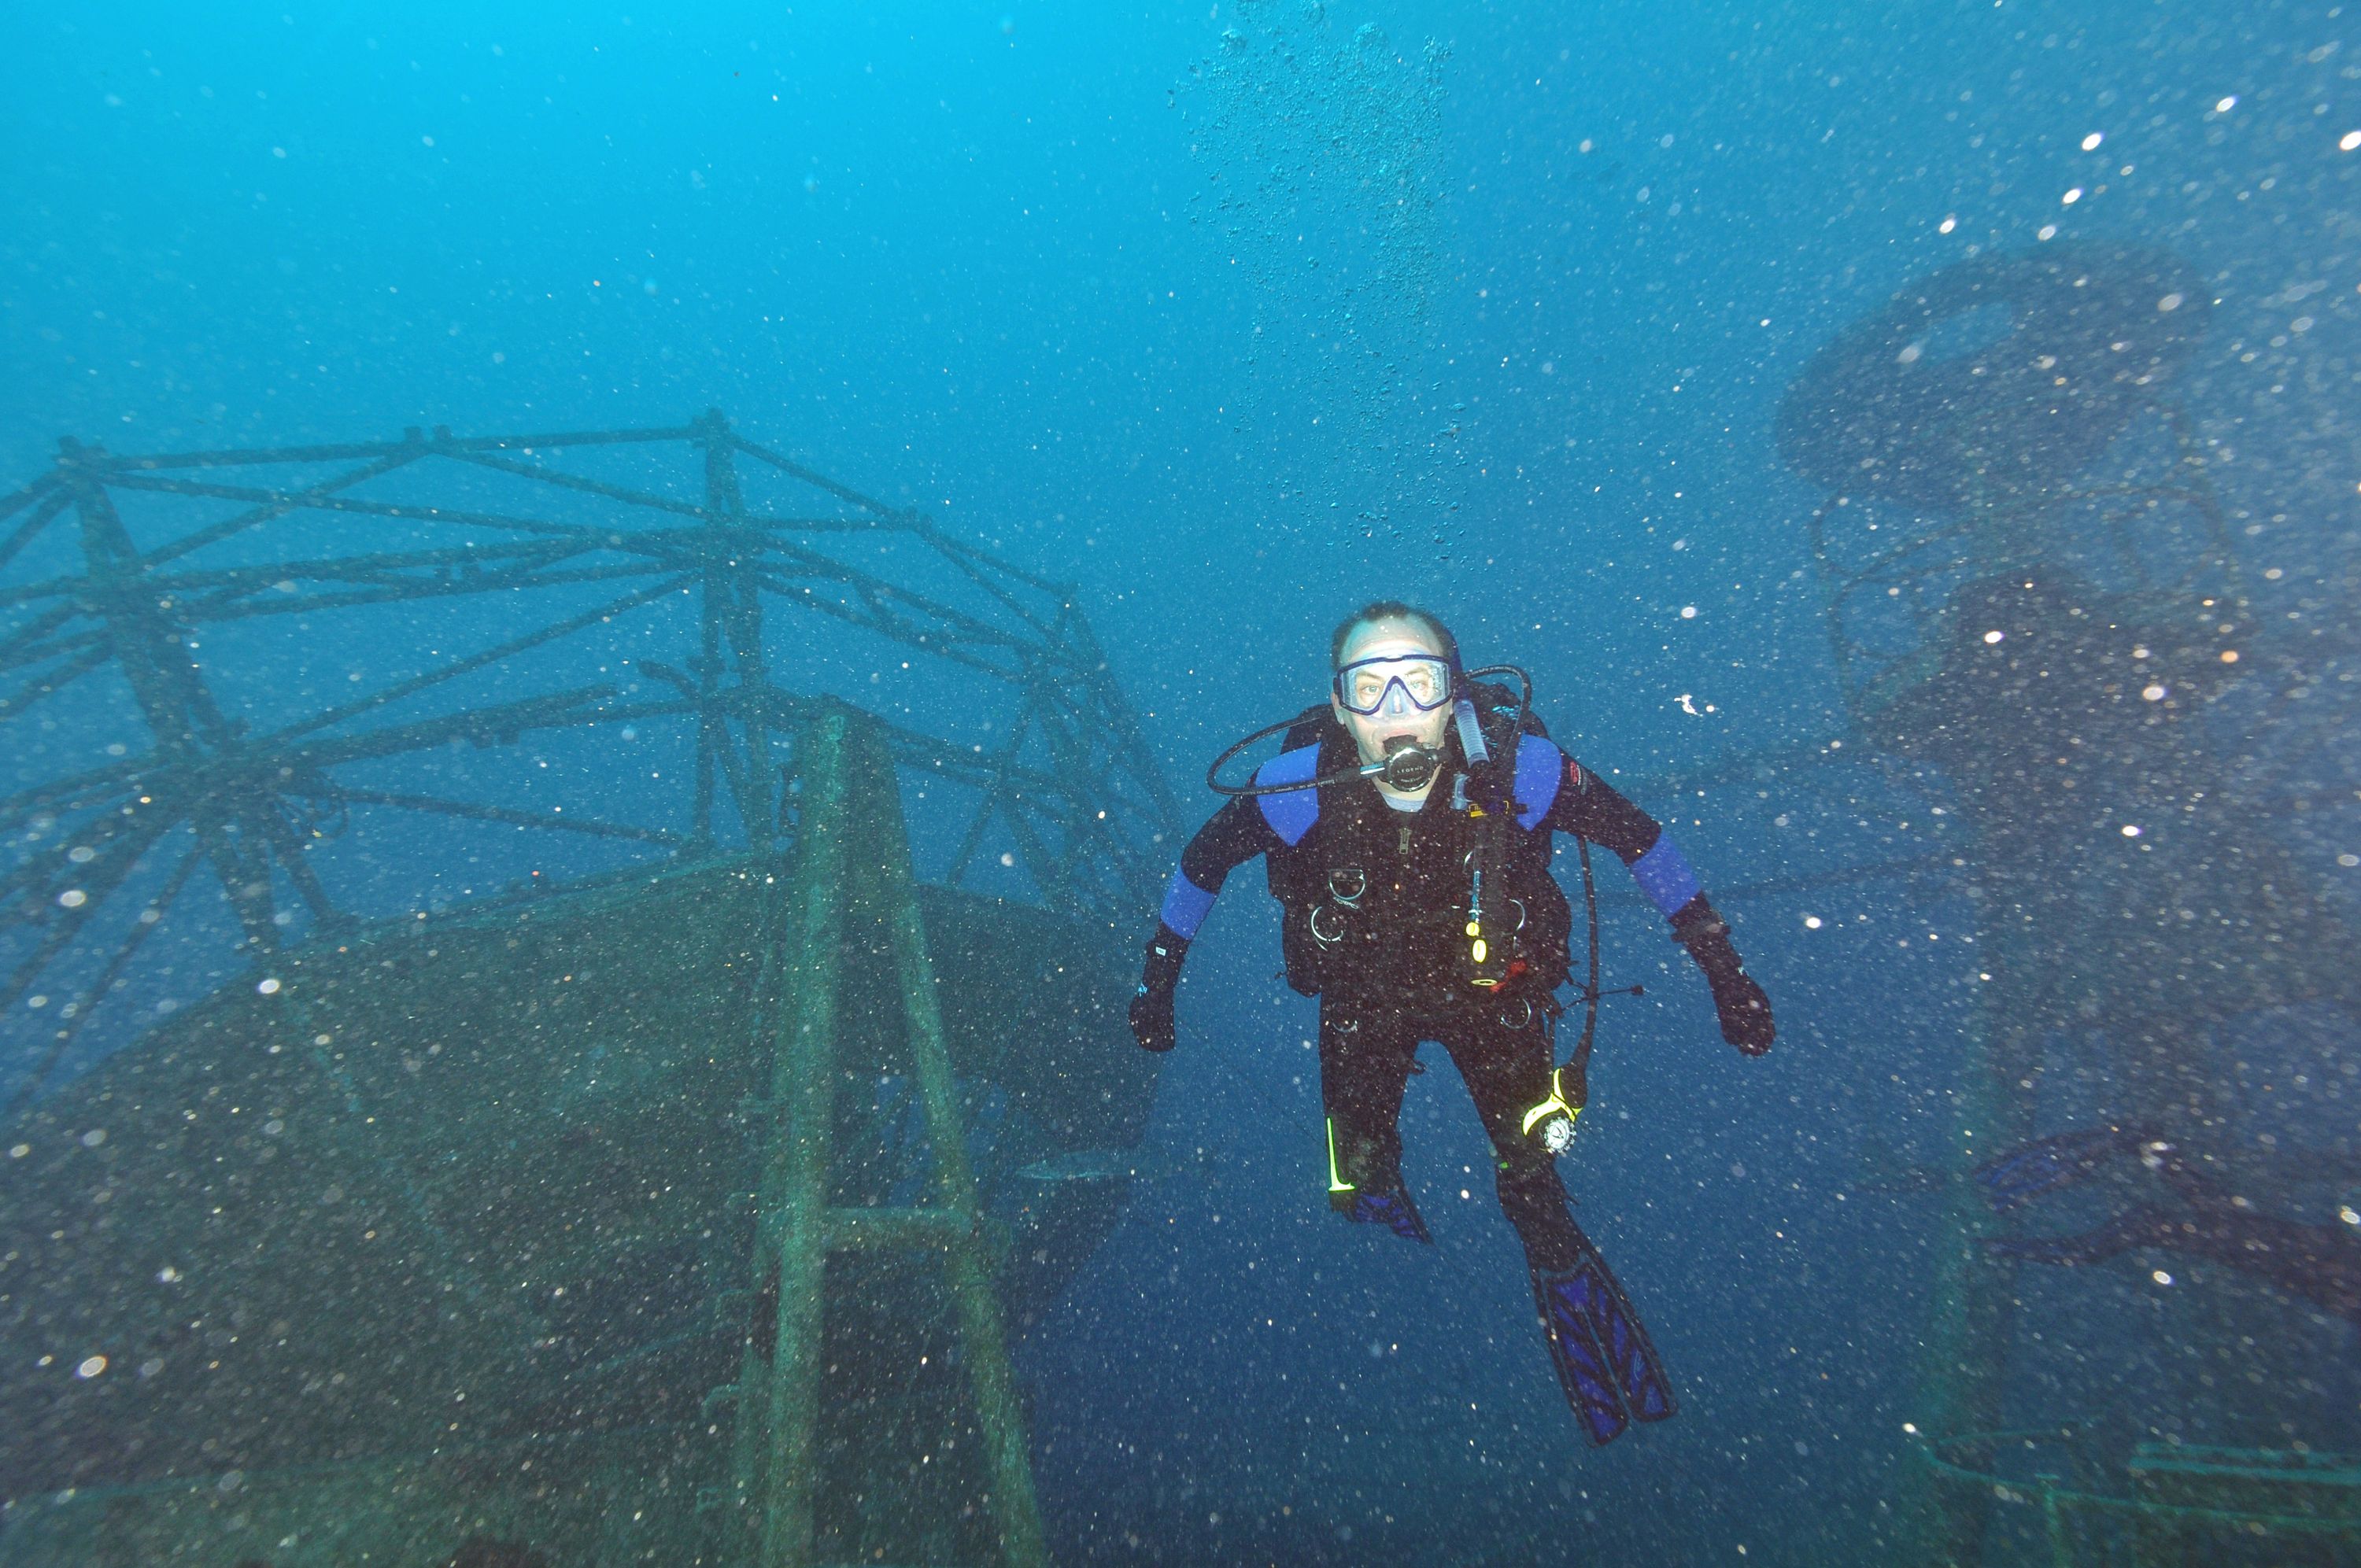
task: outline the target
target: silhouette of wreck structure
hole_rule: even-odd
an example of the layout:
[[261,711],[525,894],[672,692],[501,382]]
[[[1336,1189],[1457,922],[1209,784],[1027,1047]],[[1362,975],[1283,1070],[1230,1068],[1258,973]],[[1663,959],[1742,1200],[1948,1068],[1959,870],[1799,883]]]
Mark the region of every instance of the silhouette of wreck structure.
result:
[[0,731],[9,738],[0,985],[10,1116],[0,1127],[0,1561],[432,1564],[495,1550],[550,1563],[1044,1562],[1013,1341],[1038,1317],[1120,1215],[1124,1183],[1029,1180],[1042,1159],[1138,1141],[1155,1080],[1122,1025],[1136,912],[1153,904],[1173,807],[1071,589],[742,437],[716,411],[678,429],[475,438],[412,430],[396,442],[135,456],[65,441],[55,468],[0,504]]
[[[2350,1009],[2361,990],[2361,952],[2207,731],[2206,708],[2257,664],[2255,616],[2203,444],[2177,394],[2212,303],[2204,280],[2169,253],[2128,247],[2059,245],[1970,258],[1916,281],[1820,349],[1789,389],[1779,411],[1778,441],[1788,464],[1827,495],[1810,525],[1849,714],[1859,741],[1926,768],[1975,836],[1962,887],[1975,912],[1979,990],[1951,1148],[1955,1174],[2032,1133],[2045,1105],[2090,1103],[2202,1151],[2224,1135],[2225,1066],[2212,1033],[2230,1019],[2276,1006],[2324,1001]],[[2011,1365],[2038,1352],[2017,1342],[2012,1270],[1982,1258],[1976,1242],[1993,1223],[1966,1181],[1954,1179],[1921,1372],[1917,1425],[1927,1442],[1980,1452],[2008,1411]],[[1924,1500],[1925,1561],[1977,1561],[1993,1489],[1943,1460],[1927,1472],[1949,1478]],[[2285,1410],[2236,1377],[2190,1379],[2216,1424],[2278,1441]],[[2060,1068],[2102,1086],[2098,1093],[2044,1094]]]

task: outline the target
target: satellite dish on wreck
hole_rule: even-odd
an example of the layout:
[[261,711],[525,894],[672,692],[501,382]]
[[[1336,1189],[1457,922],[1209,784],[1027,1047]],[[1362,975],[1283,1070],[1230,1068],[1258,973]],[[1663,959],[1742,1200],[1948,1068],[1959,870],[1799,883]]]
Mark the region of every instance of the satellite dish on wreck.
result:
[[1848,327],[1816,355],[1782,400],[1777,421],[1778,448],[1795,471],[1832,494],[1886,500],[1940,514],[2037,499],[2091,465],[2184,365],[2208,323],[2209,298],[2192,268],[2166,251],[2143,247],[2080,244],[1976,258],[1942,269],[1902,288],[1883,307]]
[[2042,573],[2090,584],[2093,592],[2239,597],[2227,519],[2175,385],[2206,330],[2211,301],[2193,267],[2160,248],[2080,242],[1972,258],[1913,281],[1821,347],[1790,386],[1777,411],[1776,438],[1784,460],[1828,496],[1803,523],[1829,606],[1829,625],[1849,708],[1866,720],[1940,673],[1965,586]]

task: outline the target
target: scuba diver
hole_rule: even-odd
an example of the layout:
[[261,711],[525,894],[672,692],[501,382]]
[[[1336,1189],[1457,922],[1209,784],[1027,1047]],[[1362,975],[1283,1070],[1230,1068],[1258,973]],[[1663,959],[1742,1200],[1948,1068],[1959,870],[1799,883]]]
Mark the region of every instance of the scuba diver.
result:
[[2109,1126],[2063,1134],[2029,1143],[1977,1168],[1972,1174],[1996,1212],[2006,1213],[2045,1193],[2071,1186],[2096,1173],[2112,1156],[2132,1153],[2170,1190],[2176,1202],[2143,1202],[2089,1231],[2067,1235],[1986,1237],[1982,1244],[1991,1256],[2075,1267],[2105,1262],[2135,1249],[2169,1250],[2216,1262],[2259,1277],[2288,1294],[2361,1326],[2361,1241],[2353,1234],[2353,1223],[2317,1225],[2262,1212],[2194,1168],[2172,1145],[2143,1132]]
[[[1442,1043],[1464,1080],[1494,1148],[1499,1201],[1523,1245],[1548,1349],[1566,1398],[1593,1444],[1675,1412],[1673,1391],[1643,1325],[1597,1249],[1573,1220],[1554,1159],[1568,1149],[1587,1096],[1587,1062],[1599,994],[1588,844],[1616,852],[1707,977],[1726,1041],[1752,1057],[1770,1049],[1773,1014],[1687,863],[1658,823],[1551,742],[1531,710],[1531,682],[1509,666],[1466,673],[1452,633],[1432,614],[1389,600],[1356,611],[1333,633],[1331,700],[1238,741],[1209,769],[1208,784],[1232,797],[1186,845],[1163,905],[1129,1017],[1141,1047],[1161,1052],[1175,1045],[1174,994],[1187,951],[1231,871],[1259,854],[1283,911],[1286,975],[1295,991],[1321,998],[1318,1041],[1331,1205],[1347,1218],[1431,1245],[1429,1232],[1401,1179],[1398,1118],[1420,1044]],[[1556,989],[1570,978],[1571,907],[1549,871],[1555,832],[1577,836],[1593,922],[1584,1039],[1564,1067],[1555,1062]],[[1241,785],[1220,782],[1223,764],[1259,739],[1284,731],[1283,749]],[[1524,696],[1479,678],[1513,674]]]

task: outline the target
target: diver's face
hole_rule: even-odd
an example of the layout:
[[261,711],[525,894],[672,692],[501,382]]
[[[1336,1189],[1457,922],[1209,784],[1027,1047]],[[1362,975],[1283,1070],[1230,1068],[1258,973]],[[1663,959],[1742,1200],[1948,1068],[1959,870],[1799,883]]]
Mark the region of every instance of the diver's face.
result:
[[[1409,697],[1426,702],[1434,695],[1421,684],[1426,665],[1414,663],[1400,666],[1377,664],[1354,673],[1374,687],[1368,696],[1382,699],[1378,712],[1366,715],[1349,710],[1332,695],[1332,712],[1354,737],[1363,762],[1378,762],[1406,743],[1431,750],[1441,747],[1452,710],[1447,700],[1423,712]],[[1357,628],[1345,645],[1340,668],[1372,660],[1398,658],[1413,661],[1442,659],[1444,652],[1436,639],[1419,623],[1381,620]]]

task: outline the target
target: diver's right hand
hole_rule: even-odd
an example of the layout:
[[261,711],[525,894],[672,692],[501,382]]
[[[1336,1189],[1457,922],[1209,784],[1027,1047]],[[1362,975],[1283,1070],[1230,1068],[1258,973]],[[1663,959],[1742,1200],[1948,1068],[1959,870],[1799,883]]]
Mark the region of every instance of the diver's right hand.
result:
[[1769,1050],[1775,1038],[1775,1026],[1768,1000],[1761,986],[1741,968],[1732,972],[1708,973],[1720,1028],[1726,1042],[1751,1057],[1760,1057]]
[[1141,1048],[1159,1053],[1170,1050],[1178,1041],[1172,1001],[1170,995],[1156,994],[1143,988],[1134,998],[1129,1010],[1129,1022]]

